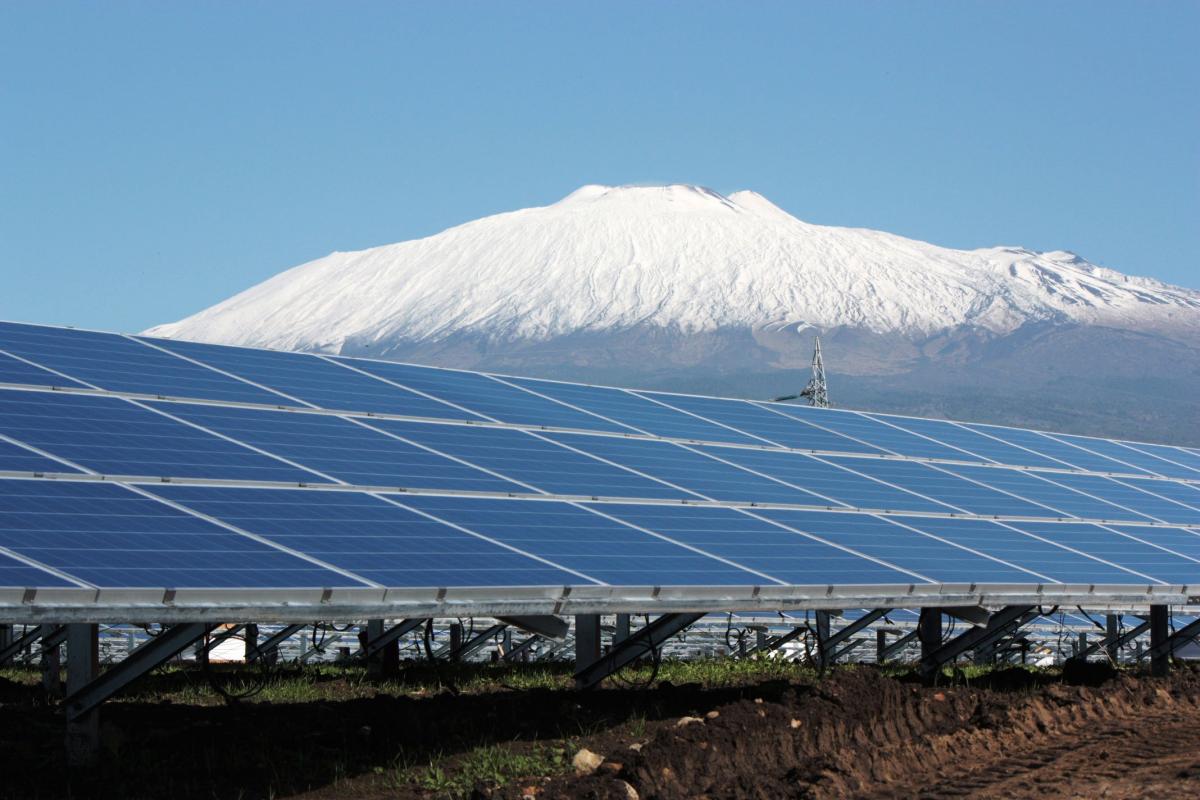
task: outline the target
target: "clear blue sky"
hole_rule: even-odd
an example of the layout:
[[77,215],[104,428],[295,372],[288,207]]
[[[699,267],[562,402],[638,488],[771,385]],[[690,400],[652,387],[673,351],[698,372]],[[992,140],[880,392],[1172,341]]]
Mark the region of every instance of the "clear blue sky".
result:
[[1200,288],[1200,2],[1170,3],[649,3],[306,4],[302,3],[47,3],[11,1],[0,5],[0,318],[133,331],[194,312],[289,266],[326,254],[422,236],[485,214],[554,201],[584,183],[693,182],[725,192],[750,187],[809,222],[878,228],[950,246],[1007,244],[1068,249],[1113,268]]

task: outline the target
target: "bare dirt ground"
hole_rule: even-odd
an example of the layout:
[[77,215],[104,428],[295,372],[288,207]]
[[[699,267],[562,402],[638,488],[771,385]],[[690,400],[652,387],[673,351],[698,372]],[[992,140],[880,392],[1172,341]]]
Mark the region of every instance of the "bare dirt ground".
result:
[[[568,667],[531,674],[480,671],[449,682],[414,678],[372,684],[360,672],[327,668],[288,676],[254,699],[230,705],[186,673],[151,675],[135,694],[103,708],[105,758],[94,771],[67,770],[62,760],[62,718],[40,695],[34,672],[0,676],[0,798],[18,798],[336,798],[643,798],[1058,798],[1200,798],[1200,676],[1185,668],[1162,680],[1102,670],[1033,673],[1013,668],[949,686],[928,686],[869,667],[842,667],[821,678],[805,670],[764,664],[724,674],[719,670],[663,670],[670,679],[649,690],[610,688],[582,694],[570,688]],[[577,775],[570,762],[582,747],[600,755],[604,761],[593,774]]]

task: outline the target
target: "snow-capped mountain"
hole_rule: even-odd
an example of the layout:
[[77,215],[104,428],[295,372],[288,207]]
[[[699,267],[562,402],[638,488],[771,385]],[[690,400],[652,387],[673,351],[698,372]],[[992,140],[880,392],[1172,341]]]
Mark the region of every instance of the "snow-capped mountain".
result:
[[553,205],[500,214],[457,226],[431,237],[354,252],[341,252],[295,267],[187,319],[150,330],[155,335],[245,345],[338,352],[369,348],[384,354],[400,343],[433,342],[464,333],[496,342],[542,342],[566,335],[648,327],[694,334],[738,327],[758,330],[849,327],[880,334],[926,336],[967,325],[1002,335],[1030,322],[1051,321],[1135,327],[1185,326],[1200,329],[1200,293],[1095,266],[1068,252],[1040,253],[1005,247],[966,251],[944,248],[877,231],[812,225],[796,219],[753,191],[724,195],[692,185],[655,187],[583,187]]
[[1067,251],[1037,252],[1011,246],[959,251],[872,230],[818,226],[798,220],[753,191],[725,195],[690,185],[652,187],[585,186],[552,205],[490,216],[420,239],[354,252],[338,252],[291,269],[189,318],[148,330],[151,335],[233,344],[357,355],[595,382],[757,397],[785,394],[803,384],[815,334],[821,332],[835,404],[1184,443],[1200,443],[1200,292],[1096,266]]

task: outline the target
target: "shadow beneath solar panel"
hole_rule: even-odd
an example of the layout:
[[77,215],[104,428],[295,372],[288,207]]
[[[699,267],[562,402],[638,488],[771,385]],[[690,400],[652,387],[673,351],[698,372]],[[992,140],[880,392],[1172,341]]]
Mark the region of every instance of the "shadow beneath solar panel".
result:
[[[755,696],[775,701],[797,688],[785,680],[746,680],[739,685],[719,686],[656,684],[653,691],[615,687],[599,692],[580,692],[571,687],[571,664],[514,665],[500,668],[470,664],[434,667],[417,662],[392,680],[369,680],[362,669],[325,666],[281,669],[268,678],[255,696],[231,703],[214,690],[214,683],[233,695],[259,685],[256,673],[243,667],[214,667],[211,676],[196,668],[174,668],[150,674],[103,709],[101,738],[105,756],[94,772],[68,772],[62,762],[63,720],[57,708],[44,701],[36,669],[6,670],[0,677],[0,773],[15,779],[0,781],[0,798],[121,797],[223,798],[456,796],[454,792],[431,794],[439,768],[497,745],[532,748],[547,765],[567,766],[582,737],[599,748],[607,737],[628,738],[630,730]],[[346,795],[346,781],[368,782]]]

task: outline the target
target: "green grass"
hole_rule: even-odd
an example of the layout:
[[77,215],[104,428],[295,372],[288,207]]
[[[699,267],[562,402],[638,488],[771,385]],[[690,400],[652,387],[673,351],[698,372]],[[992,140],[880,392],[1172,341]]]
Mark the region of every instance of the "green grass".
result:
[[493,788],[505,785],[517,779],[552,776],[567,772],[571,767],[572,747],[568,742],[538,744],[524,752],[507,745],[486,745],[471,750],[451,760],[440,758],[432,760],[428,766],[408,773],[410,777],[419,787],[440,797],[455,798],[467,797],[478,785]]

